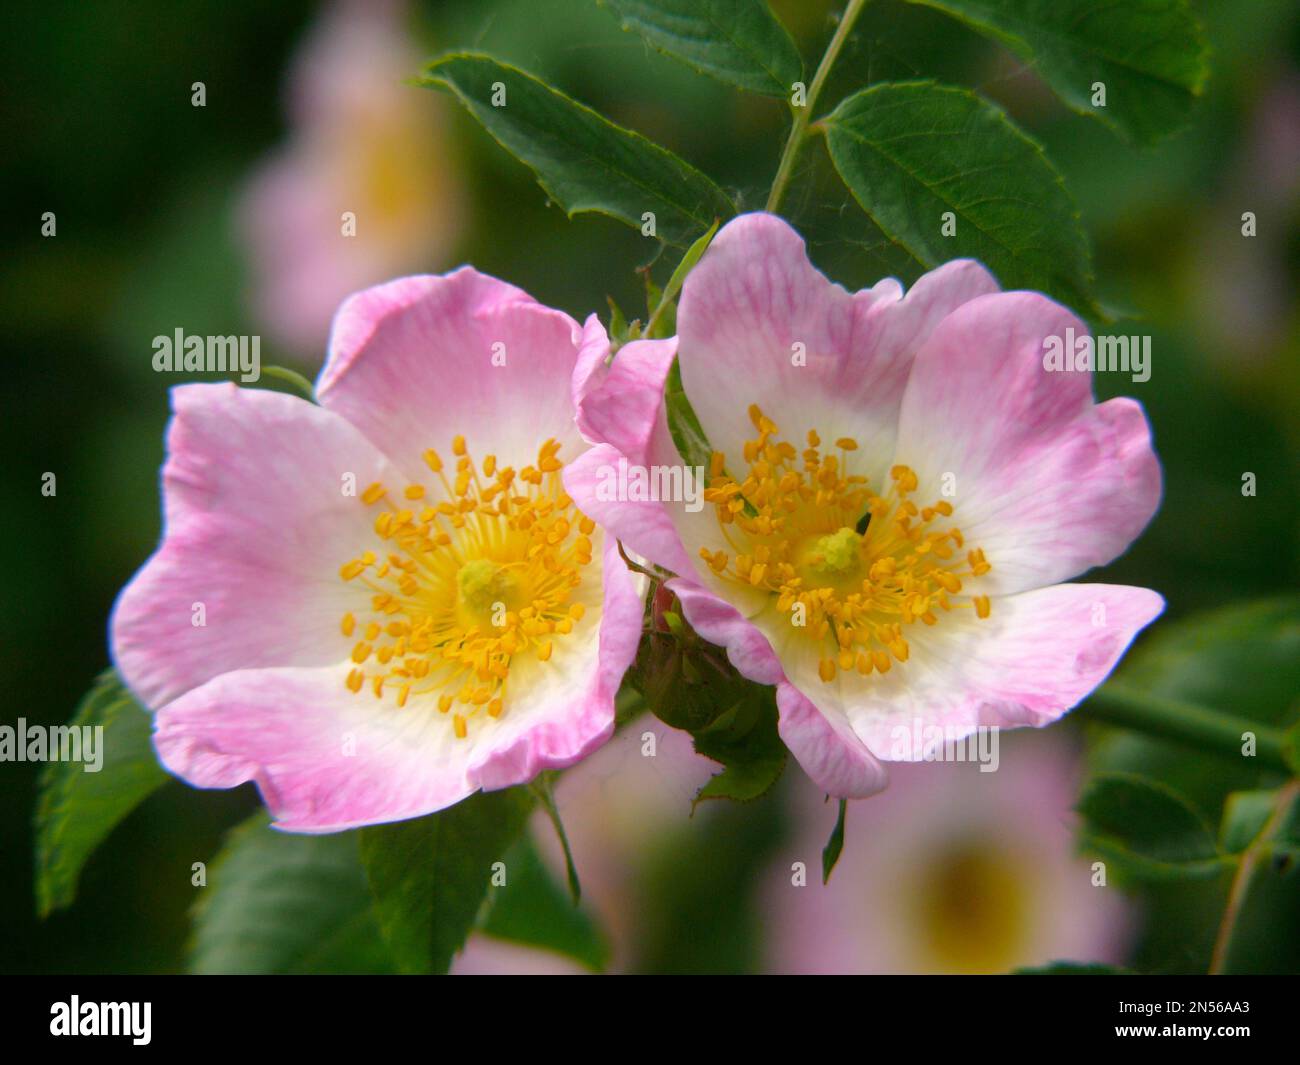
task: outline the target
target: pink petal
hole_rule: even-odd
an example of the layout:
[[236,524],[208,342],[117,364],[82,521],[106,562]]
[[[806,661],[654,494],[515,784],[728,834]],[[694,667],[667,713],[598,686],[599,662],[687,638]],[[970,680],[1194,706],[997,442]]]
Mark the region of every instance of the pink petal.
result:
[[783,682],[778,686],[779,734],[798,762],[819,789],[836,798],[863,798],[883,790],[888,784],[887,770],[856,735],[845,719],[824,714],[793,686]]
[[597,321],[585,330],[566,314],[537,303],[523,291],[464,266],[448,275],[405,277],[351,296],[339,310],[331,334],[329,359],[316,386],[320,404],[352,421],[415,481],[428,475],[421,457],[425,448],[445,449],[454,436],[462,433],[475,457],[494,452],[502,465],[524,466],[535,460],[538,447],[551,436],[567,445],[560,456],[568,462],[582,444],[573,420],[572,385],[580,347],[591,353]]
[[[586,658],[560,669],[535,668],[527,691],[527,710],[509,713],[501,720],[488,754],[474,763],[476,778],[484,789],[491,790],[529,781],[541,770],[570,766],[601,746],[614,732],[614,702],[623,677],[636,655],[642,631],[643,607],[639,583],[619,556],[614,538],[605,535],[601,556],[603,592],[598,641]],[[512,681],[525,682],[512,671]],[[597,580],[595,574],[587,574],[586,580]]]
[[634,501],[604,498],[611,494],[607,487],[622,465],[626,466],[630,460],[610,444],[601,444],[591,448],[565,466],[562,475],[565,489],[580,510],[605,529],[610,537],[621,541],[634,553],[676,572],[692,572],[695,566],[685,554],[668,511],[663,504],[649,501]]
[[776,684],[784,680],[781,664],[766,637],[731,604],[708,591],[695,582],[683,579],[673,579],[665,585],[677,596],[687,621],[706,640],[724,648],[732,665],[745,677],[763,684]]
[[[603,373],[599,383],[587,386],[577,421],[588,439],[603,442],[565,470],[565,487],[583,511],[608,529],[634,553],[672,572],[711,585],[714,575],[697,561],[699,546],[721,547],[721,533],[711,507],[706,506],[691,514],[680,500],[661,502],[610,497],[610,485],[638,468],[647,472],[663,466],[687,472],[667,427],[664,387],[677,348],[675,340],[633,342],[620,349],[611,367]],[[707,470],[696,470],[702,487]]]
[[993,568],[979,590],[1008,593],[1053,583],[1108,562],[1124,551],[1153,515],[1160,497],[1160,470],[1150,443],[1150,428],[1139,404],[1124,398],[1093,405],[1090,372],[1044,370],[1044,338],[1085,334],[1087,326],[1065,309],[1035,292],[988,295],[965,304],[942,322],[918,354],[902,405],[896,460],[913,468],[921,481],[916,498],[925,505],[940,498],[945,474],[952,474],[954,519],[969,546],[982,548]]
[[992,608],[1001,620],[996,632],[973,647],[963,669],[973,685],[990,700],[980,723],[997,724],[996,720],[984,720],[996,712],[997,704],[1009,704],[1030,711],[1036,725],[1051,723],[1077,704],[1106,679],[1138,632],[1162,613],[1165,600],[1157,593],[1146,588],[1103,584],[1063,584],[997,599]]
[[[164,543],[119,596],[110,625],[113,658],[127,683],[146,705],[155,708],[227,670],[272,666],[318,666],[338,661],[342,649],[338,625],[344,613],[365,601],[365,594],[339,580],[338,569],[372,540],[371,517],[357,497],[371,482],[395,479],[395,471],[374,446],[342,418],[290,395],[240,388],[233,384],[191,384],[174,388],[163,485],[166,508]],[[205,625],[195,625],[195,604],[203,604]],[[354,478],[355,495],[343,495],[346,476]]]
[[439,712],[431,699],[414,699],[400,708],[391,693],[379,701],[367,690],[355,695],[343,684],[351,663],[308,669],[243,669],[226,672],[159,710],[154,741],[161,760],[173,772],[197,787],[229,788],[252,780],[283,830],[325,832],[419,816],[447,807],[479,789],[493,790],[527,782],[542,770],[568,767],[604,743],[614,732],[614,696],[639,644],[642,602],[631,573],[607,547],[602,558],[606,571],[598,629],[593,621],[584,637],[581,624],[557,648],[550,663],[521,663],[511,671],[511,692],[503,718],[475,723],[466,739],[456,739],[449,716]]
[[1163,598],[1148,589],[1097,584],[1065,584],[995,599],[989,619],[943,617],[933,629],[915,625],[907,631],[911,655],[884,677],[841,673],[830,686],[820,682],[811,668],[785,662],[799,688],[829,716],[845,715],[856,733],[876,756],[886,760],[921,758],[925,751],[916,740],[928,726],[952,730],[954,737],[967,736],[979,726],[1042,726],[1058,719],[1104,681],[1137,633],[1163,611]]
[[328,832],[413,817],[450,806],[478,788],[470,768],[477,738],[457,741],[449,720],[430,705],[399,709],[390,701],[381,703],[366,692],[354,695],[344,686],[345,665],[310,669],[248,669],[224,673],[158,711],[154,741],[160,759],[167,768],[196,787],[229,788],[252,780],[280,828],[301,832]]
[[[876,482],[883,474],[892,448],[898,409],[915,351],[942,317],[971,298],[998,290],[995,280],[977,263],[958,260],[924,276],[904,298],[897,282],[889,279],[852,295],[826,278],[809,262],[802,238],[783,220],[768,214],[749,214],[731,221],[720,232],[684,285],[678,316],[683,385],[714,449],[736,457],[754,433],[747,411],[756,402],[789,439],[800,441],[814,427],[826,439],[852,435],[858,442],[869,467],[864,472]],[[795,345],[802,345],[807,365],[795,365]]]
[[[621,347],[608,370],[602,366],[586,378],[579,406],[578,424],[588,440],[611,444],[627,455],[630,461],[643,464],[648,462],[647,447],[661,412],[665,382],[676,354],[677,339],[634,341]],[[607,341],[603,349],[608,353]]]
[[843,715],[829,716],[818,709],[785,680],[780,663],[767,638],[734,607],[691,581],[676,579],[666,585],[677,596],[688,622],[703,638],[726,649],[729,659],[741,674],[761,684],[776,684],[780,736],[802,767],[821,789],[836,797],[857,798],[876,793],[888,784],[885,770],[853,732]]
[[[581,405],[587,394],[599,385],[606,375],[606,364],[610,355],[610,341],[597,315],[593,313],[584,322],[571,384],[571,396],[574,409],[580,411]],[[579,414],[578,422],[581,427],[582,422]]]

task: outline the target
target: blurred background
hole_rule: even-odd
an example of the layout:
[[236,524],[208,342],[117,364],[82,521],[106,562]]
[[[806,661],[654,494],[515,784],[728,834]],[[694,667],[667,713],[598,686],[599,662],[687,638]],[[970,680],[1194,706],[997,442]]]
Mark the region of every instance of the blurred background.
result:
[[[159,531],[158,477],[171,376],[152,371],[152,337],[171,333],[261,335],[263,360],[316,374],[334,306],[349,292],[406,272],[441,272],[468,260],[580,318],[614,297],[631,318],[645,306],[639,266],[663,280],[670,268],[635,231],[589,214],[572,223],[450,98],[403,84],[433,53],[473,47],[515,63],[684,156],[750,208],[762,206],[787,124],[783,103],[735,93],[648,49],[592,0],[57,2],[8,5],[0,46],[5,72],[1,299],[7,355],[0,381],[2,588],[0,643],[5,722],[63,723],[108,661],[104,627],[116,593],[154,548]],[[1190,127],[1152,150],[1137,150],[1063,107],[1016,58],[939,13],[894,0],[872,0],[837,70],[845,82],[926,75],[979,88],[1041,140],[1077,199],[1094,244],[1100,301],[1123,317],[1112,331],[1152,334],[1152,376],[1144,383],[1103,376],[1099,393],[1135,395],[1148,409],[1166,476],[1166,499],[1152,526],[1124,559],[1090,578],[1155,587],[1169,611],[1138,644],[1132,669],[1167,694],[1259,704],[1261,717],[1294,721],[1300,633],[1274,627],[1276,669],[1209,677],[1177,649],[1180,618],[1298,589],[1300,536],[1300,7],[1292,0],[1197,0],[1213,50],[1211,83]],[[1249,773],[1163,744],[1083,726],[1086,710],[1061,728],[1004,737],[1001,772],[983,776],[967,765],[901,767],[885,796],[851,806],[844,856],[829,888],[820,887],[820,852],[836,816],[793,765],[776,791],[750,806],[707,804],[691,816],[691,795],[711,771],[682,736],[647,718],[561,784],[559,795],[609,966],[634,971],[998,971],[1060,959],[1115,962],[1163,972],[1204,971],[1227,884],[1216,880],[1136,892],[1091,887],[1087,857],[1076,854],[1071,809],[1088,766],[1121,766],[1181,781],[1213,824],[1227,789],[1259,784]],[[38,765],[0,763],[0,970],[11,972],[183,971],[194,861],[211,861],[225,832],[257,807],[251,789],[200,793],[173,781],[131,815],[87,865],[75,907],[38,922],[32,898],[31,822]],[[821,144],[812,143],[786,206],[822,268],[849,287],[918,272],[834,182]],[[1273,902],[1258,967],[1300,971],[1300,900],[1294,882]],[[808,58],[821,54],[840,4],[777,0],[772,5]],[[577,969],[574,963],[476,936],[457,969]],[[338,235],[342,210],[357,212],[357,237]],[[639,756],[644,730],[657,734],[659,757]],[[546,862],[558,861],[549,829],[536,832]],[[1258,236],[1241,237],[1242,212],[1256,212]],[[807,888],[791,883],[796,862],[807,864]],[[57,495],[40,493],[45,473],[57,475]],[[1241,494],[1245,472],[1256,474],[1257,495]]]

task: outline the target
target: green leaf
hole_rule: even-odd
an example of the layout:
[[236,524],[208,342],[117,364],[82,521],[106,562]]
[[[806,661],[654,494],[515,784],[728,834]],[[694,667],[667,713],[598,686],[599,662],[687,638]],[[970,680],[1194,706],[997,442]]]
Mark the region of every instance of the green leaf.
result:
[[[1195,703],[1270,724],[1285,726],[1297,721],[1297,694],[1300,690],[1300,596],[1288,596],[1212,610],[1159,626],[1148,640],[1126,659],[1119,675],[1127,684],[1168,697]],[[1250,676],[1250,684],[1242,684],[1242,676]]]
[[638,32],[651,46],[688,64],[694,69],[742,89],[771,96],[789,96],[794,83],[803,79],[802,61],[792,41],[763,0],[599,0],[621,17],[623,29]]
[[675,358],[665,385],[665,400],[666,416],[670,435],[685,465],[692,467],[702,467],[707,472],[710,467],[712,449],[695,412],[683,388],[678,360]]
[[[670,337],[676,333],[676,299],[687,277],[707,249],[719,227],[721,221],[716,219],[712,226],[689,247],[671,276],[665,288],[660,292],[648,319],[645,335],[652,339]],[[680,386],[680,374],[677,382]]]
[[[1295,728],[1300,708],[1300,596],[1288,596],[1207,611],[1156,626],[1125,659],[1115,677],[1124,684],[1153,695],[1206,707],[1275,728]],[[1090,761],[1100,769],[1130,772],[1160,780],[1191,799],[1213,820],[1217,822],[1227,793],[1272,787],[1279,779],[1259,764],[1259,758],[1242,756],[1239,761],[1193,756],[1186,746],[1121,729],[1107,730],[1094,746]]]
[[609,944],[589,911],[573,903],[543,864],[529,835],[525,833],[510,850],[505,859],[507,873],[505,886],[491,889],[486,915],[480,925],[482,931],[497,938],[566,955],[597,971],[603,970],[609,962]]
[[837,821],[822,854],[823,878],[823,883],[827,884],[834,868],[843,850],[847,802],[843,799],[839,799]]
[[134,700],[113,670],[102,673],[70,721],[70,728],[100,728],[98,752],[103,761],[98,771],[86,772],[86,762],[49,761],[41,772],[35,825],[37,911],[43,916],[74,902],[79,874],[94,851],[129,813],[170,778],[159,763],[151,745],[152,717]]
[[1088,852],[1095,852],[1116,865],[1120,872],[1136,879],[1178,879],[1217,875],[1225,865],[1209,827],[1187,801],[1164,785],[1127,774],[1105,773],[1096,775],[1086,787],[1077,808],[1085,819],[1083,843]]
[[693,733],[695,752],[722,764],[724,769],[708,781],[696,795],[693,805],[708,799],[730,799],[744,803],[763,796],[778,780],[785,766],[788,751],[777,733],[777,714],[774,688],[750,684],[747,696],[734,704],[706,727]]
[[[1061,179],[1036,143],[1016,127],[1001,110],[966,90],[929,82],[883,83],[850,96],[820,122],[835,167],[859,203],[886,235],[928,268],[964,255],[979,259],[996,274],[1005,289],[1038,289],[1086,314],[1092,314],[1090,253],[1078,212]],[[943,234],[946,213],[952,214],[956,232]]]
[[299,394],[310,402],[316,403],[315,388],[311,381],[297,371],[290,368],[277,365],[263,365],[260,372],[264,376],[278,380],[290,386]]
[[1283,757],[1293,773],[1300,776],[1300,723],[1289,728],[1283,736]]
[[267,813],[259,813],[232,831],[211,867],[194,913],[194,928],[187,965],[191,972],[205,974],[361,973],[393,973],[397,969],[381,935],[358,851],[357,832],[307,836],[272,830]]
[[634,338],[629,324],[624,314],[612,296],[607,296],[607,302],[610,312],[607,330],[610,337],[612,350],[616,352],[619,347]]
[[[1103,122],[1136,142],[1151,143],[1185,124],[1196,98],[1202,94],[1209,72],[1206,40],[1186,0],[1021,0],[910,0],[949,13],[994,38],[1031,64],[1070,108]],[[1095,83],[1105,85],[1105,106],[1094,106],[1092,101]]]
[[360,830],[360,854],[373,895],[380,927],[401,970],[408,972],[445,972],[455,953],[463,946],[487,892],[494,863],[502,860],[522,830],[535,800],[526,788],[512,788],[500,791],[478,793],[447,809],[427,817]]
[[1228,797],[1220,830],[1220,845],[1223,851],[1229,854],[1238,854],[1243,851],[1252,843],[1272,817],[1278,800],[1277,790],[1254,790],[1233,793]]
[[[542,189],[571,216],[581,212],[601,212],[641,229],[645,211],[655,216],[655,235],[669,243],[685,246],[714,221],[736,213],[733,203],[710,179],[679,158],[636,133],[619,126],[526,73],[483,55],[463,53],[445,56],[428,65],[420,84],[452,91],[495,140],[534,170]],[[494,93],[505,98],[502,106],[492,106]]]

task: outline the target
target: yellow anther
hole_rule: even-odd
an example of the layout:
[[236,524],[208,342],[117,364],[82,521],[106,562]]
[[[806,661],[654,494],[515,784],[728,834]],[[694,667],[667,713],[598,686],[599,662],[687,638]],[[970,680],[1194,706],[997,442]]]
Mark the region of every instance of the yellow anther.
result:
[[[540,662],[552,659],[555,639],[564,639],[584,616],[584,604],[573,601],[597,547],[595,521],[578,513],[556,474],[562,469],[560,441],[548,439],[538,448],[536,464],[516,475],[514,467],[500,467],[497,455],[487,455],[478,473],[463,435],[452,440],[456,472],[450,483],[442,477],[443,462],[434,449],[424,452],[425,463],[440,478],[431,485],[410,484],[402,490],[403,499],[421,506],[381,511],[375,516],[376,550],[365,550],[339,568],[342,580],[361,580],[370,594],[371,615],[348,613],[339,620],[342,637],[364,636],[349,649],[354,664],[371,663],[369,675],[361,668],[350,669],[345,684],[354,693],[367,686],[379,697],[394,691],[396,706],[433,705],[452,717],[457,736],[466,736],[469,722],[483,707],[482,721],[505,714],[504,692],[513,655],[531,647]],[[386,498],[387,490],[376,482],[361,497],[368,506]],[[453,714],[456,703],[476,709]]]
[[973,601],[976,609],[977,616],[982,619],[989,618],[991,611],[991,603],[989,597],[981,595],[974,597]]
[[959,592],[962,586],[960,579],[954,574],[945,570],[935,569],[932,574],[934,580],[950,594],[955,594]]
[[855,466],[860,445],[852,436],[835,438],[836,452],[822,454],[820,433],[809,428],[803,452],[779,438],[777,427],[756,404],[747,411],[758,436],[743,442],[742,454],[748,470],[726,471],[721,453],[711,454],[704,500],[713,508],[729,550],[701,549],[699,555],[719,577],[770,594],[780,615],[799,618],[799,638],[813,641],[818,647],[819,674],[829,683],[840,673],[880,674],[909,659],[910,649],[902,630],[913,624],[933,625],[954,607],[968,577],[981,575],[991,568],[982,551],[973,548],[966,556],[960,531],[949,521],[955,508],[948,500],[908,499],[921,485],[917,471],[903,463],[892,466],[885,484],[876,488]]

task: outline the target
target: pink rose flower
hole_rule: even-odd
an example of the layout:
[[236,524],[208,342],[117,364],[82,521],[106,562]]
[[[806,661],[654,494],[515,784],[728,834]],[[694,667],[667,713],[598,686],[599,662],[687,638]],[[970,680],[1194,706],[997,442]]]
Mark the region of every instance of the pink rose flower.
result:
[[[832,283],[810,265],[800,236],[775,216],[752,213],[726,225],[685,283],[678,312],[679,337],[624,346],[607,373],[587,380],[578,420],[598,444],[565,470],[565,485],[580,507],[633,550],[677,575],[669,584],[698,633],[725,648],[736,669],[757,682],[776,685],[781,737],[814,781],[830,795],[861,798],[886,785],[885,760],[920,759],[926,751],[896,742],[923,724],[963,737],[981,726],[1047,725],[1102,683],[1132,639],[1164,607],[1160,595],[1143,588],[1060,582],[1119,556],[1147,523],[1160,500],[1160,473],[1143,410],[1130,398],[1094,403],[1089,372],[1045,369],[1045,338],[1087,335],[1087,326],[1067,310],[1036,292],[1003,292],[979,263],[956,260],[926,274],[907,292],[892,278],[853,294]],[[662,387],[676,353],[685,389],[713,451],[703,506],[616,497],[610,470],[681,466],[667,423]]]
[[446,266],[462,231],[466,205],[458,156],[451,134],[447,101],[405,83],[420,67],[423,53],[406,32],[410,6],[400,0],[333,0],[307,36],[294,61],[288,84],[289,138],[254,171],[239,205],[238,229],[251,258],[250,300],[274,341],[304,359],[314,359],[323,346],[334,310],[348,294],[402,273]]
[[195,786],[225,788],[254,780],[280,828],[318,833],[428,814],[472,794],[528,781],[541,769],[569,766],[605,741],[614,729],[614,694],[639,642],[643,604],[613,541],[574,508],[559,474],[586,446],[574,423],[574,395],[609,352],[606,334],[594,315],[584,326],[504,283],[464,267],[448,275],[402,278],[349,297],[335,317],[327,363],[317,383],[318,406],[288,395],[221,384],[177,387],[163,478],[166,527],[162,545],[120,596],[111,624],[114,659],[127,683],[146,706],[156,711],[155,746],[164,765]]
[[[1122,964],[1134,930],[1135,914],[1117,887],[1095,886],[1090,862],[1076,854],[1073,806],[1077,796],[1078,762],[1059,734],[1038,733],[1002,745],[998,770],[988,773],[972,762],[896,766],[889,792],[849,810],[842,856],[827,886],[821,883],[821,851],[836,819],[836,807],[807,785],[797,788],[793,838],[777,849],[763,888],[768,970],[779,973],[818,974],[870,973],[923,974],[997,973],[1059,961]],[[806,869],[806,884],[796,887],[795,862]]]

